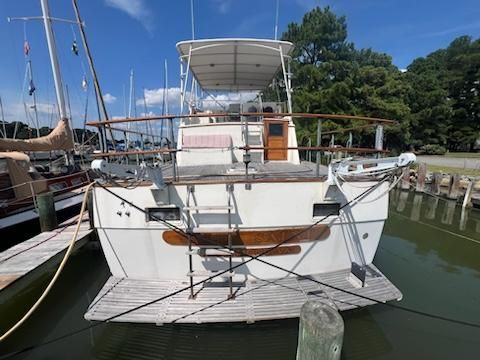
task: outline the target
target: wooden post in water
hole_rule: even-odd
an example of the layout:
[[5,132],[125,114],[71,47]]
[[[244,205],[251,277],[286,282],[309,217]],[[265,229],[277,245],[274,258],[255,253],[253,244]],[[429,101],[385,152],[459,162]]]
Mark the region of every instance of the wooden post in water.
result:
[[36,200],[39,217],[40,227],[42,232],[54,230],[58,226],[55,208],[54,201],[53,193],[49,192],[44,193],[36,195]]
[[402,190],[409,190],[410,188],[410,166],[408,166],[404,171],[402,178],[401,182],[400,180]]
[[416,192],[424,192],[425,188],[425,183],[427,170],[427,166],[426,163],[420,163],[418,167],[417,173]]
[[473,191],[473,187],[474,181],[472,180],[470,180],[468,184],[466,189],[465,194],[462,205],[462,208],[470,207],[472,206],[471,199]]
[[309,300],[302,306],[300,316],[298,342],[296,360],[315,360],[319,359],[326,360],[339,360],[340,358],[344,332],[344,322],[338,311],[329,305],[317,300]]
[[442,175],[439,173],[435,173],[437,172],[433,173],[431,187],[431,192],[436,195],[439,195],[440,193],[440,186],[442,178]]
[[459,196],[460,180],[460,175],[458,174],[452,174],[450,180],[449,190],[448,194],[448,198],[451,199],[457,200]]

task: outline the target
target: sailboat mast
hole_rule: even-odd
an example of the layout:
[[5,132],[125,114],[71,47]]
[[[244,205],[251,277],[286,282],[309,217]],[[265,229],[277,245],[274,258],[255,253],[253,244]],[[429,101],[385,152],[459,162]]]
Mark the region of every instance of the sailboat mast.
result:
[[[90,69],[92,76],[96,96],[97,100],[97,103],[101,108],[105,122],[109,119],[105,103],[102,96],[102,92],[100,86],[97,76],[89,46],[88,45],[84,28],[80,15],[78,7],[76,0],[72,0],[72,2],[77,22],[79,27],[80,33]],[[107,140],[106,137],[105,130],[102,126],[98,128],[99,132],[101,151],[108,152]],[[109,131],[112,141],[114,148],[115,146],[115,139],[112,131],[109,127]]]
[[58,60],[55,42],[52,29],[48,5],[48,0],[41,0],[41,4],[43,17],[44,26],[46,34],[47,42],[50,56],[53,75],[58,106],[59,106],[60,119],[68,119],[66,110],[65,101],[62,82]]
[[1,97],[0,98],[0,113],[2,118],[3,136],[5,138],[7,138],[7,134],[4,115],[3,105]]

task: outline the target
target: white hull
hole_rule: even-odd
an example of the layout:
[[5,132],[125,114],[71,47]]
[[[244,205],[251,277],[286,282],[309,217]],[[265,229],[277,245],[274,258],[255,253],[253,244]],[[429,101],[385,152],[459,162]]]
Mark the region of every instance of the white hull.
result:
[[[164,242],[163,236],[166,226],[155,221],[146,221],[146,214],[127,204],[131,202],[142,209],[169,203],[184,209],[187,196],[187,185],[168,185],[167,189],[160,190],[142,186],[130,190],[117,187],[107,188],[128,201],[124,202],[100,187],[96,187],[94,193],[94,220],[105,255],[113,276],[143,279],[187,279],[188,263],[187,246],[175,246]],[[301,247],[300,253],[294,254],[261,257],[266,261],[303,275],[323,273],[351,268],[352,261],[363,266],[372,263],[388,213],[388,183],[383,183],[357,204],[343,208],[338,216],[331,216],[320,223],[329,225],[330,233],[326,239],[295,243]],[[244,230],[286,229],[301,226],[311,226],[324,216],[313,217],[313,203],[337,202],[343,205],[377,183],[373,182],[344,183],[343,188],[348,200],[334,187],[320,181],[292,182],[254,183],[251,190],[246,190],[244,184],[235,184],[233,194],[232,227]],[[226,183],[195,185],[196,206],[221,206],[227,203]],[[286,272],[254,260],[235,269],[235,278],[240,281],[249,278],[271,279],[286,276]],[[217,210],[204,210],[193,212],[193,218],[198,228],[225,228],[228,221],[228,214]],[[193,270],[228,270],[228,257],[202,257],[196,254],[193,258]],[[183,219],[170,222],[186,231],[185,212],[181,211]],[[250,257],[233,257],[233,267]]]

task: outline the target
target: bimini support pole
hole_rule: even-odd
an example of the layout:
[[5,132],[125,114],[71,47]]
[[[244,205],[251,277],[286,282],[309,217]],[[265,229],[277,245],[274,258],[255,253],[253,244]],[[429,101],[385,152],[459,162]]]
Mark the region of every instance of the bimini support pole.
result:
[[282,47],[280,44],[279,49],[279,50],[281,61],[281,63],[284,80],[286,91],[287,99],[288,113],[292,113],[291,89],[290,84],[290,77],[288,72],[287,71],[285,63],[285,57],[283,53]]

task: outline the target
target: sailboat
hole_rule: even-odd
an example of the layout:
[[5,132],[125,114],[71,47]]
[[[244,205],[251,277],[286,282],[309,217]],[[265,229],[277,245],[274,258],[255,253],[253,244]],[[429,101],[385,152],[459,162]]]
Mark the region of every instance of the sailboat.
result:
[[[73,135],[66,109],[62,82],[57,59],[54,39],[50,24],[51,20],[48,14],[48,5],[46,1],[42,1],[43,18],[45,27],[55,83],[55,87],[60,114],[60,119],[51,133],[45,136],[26,140],[16,139],[0,139],[0,229],[4,235],[8,231],[13,234],[14,229],[18,226],[38,219],[38,213],[36,209],[36,195],[49,191],[54,194],[55,208],[58,211],[68,210],[79,206],[83,198],[82,188],[91,181],[87,171],[67,171],[61,174],[39,173],[32,164],[25,152],[33,152],[44,151],[48,152],[61,150],[67,153],[74,149]],[[14,238],[20,239],[17,233]]]
[[[86,124],[103,129],[127,122],[168,121],[176,148],[104,152],[91,165],[103,179],[93,189],[93,221],[112,275],[84,315],[87,320],[153,323],[188,323],[254,321],[298,317],[301,305],[310,298],[320,299],[344,310],[402,298],[401,292],[372,264],[388,214],[389,191],[400,174],[416,160],[414,154],[404,153],[397,157],[383,157],[383,126],[394,122],[384,119],[342,115],[294,113],[292,109],[290,54],[294,45],[286,41],[263,39],[228,38],[183,41],[177,44],[181,65],[181,114],[90,122]],[[376,145],[371,148],[332,145],[321,146],[321,127],[324,119],[360,121],[376,127]],[[295,123],[297,117],[318,123],[318,141],[315,147],[298,147]],[[218,92],[256,93],[256,98],[223,104],[219,112],[219,96],[213,101],[200,101],[189,89],[202,89],[203,93]],[[262,101],[261,93],[277,75],[281,76],[287,100],[283,103]],[[171,154],[171,164],[126,163],[114,159],[161,153]],[[319,154],[323,151],[374,155],[366,158],[333,158],[328,166],[321,166]],[[318,155],[316,163],[300,161],[300,152],[306,150]]]

